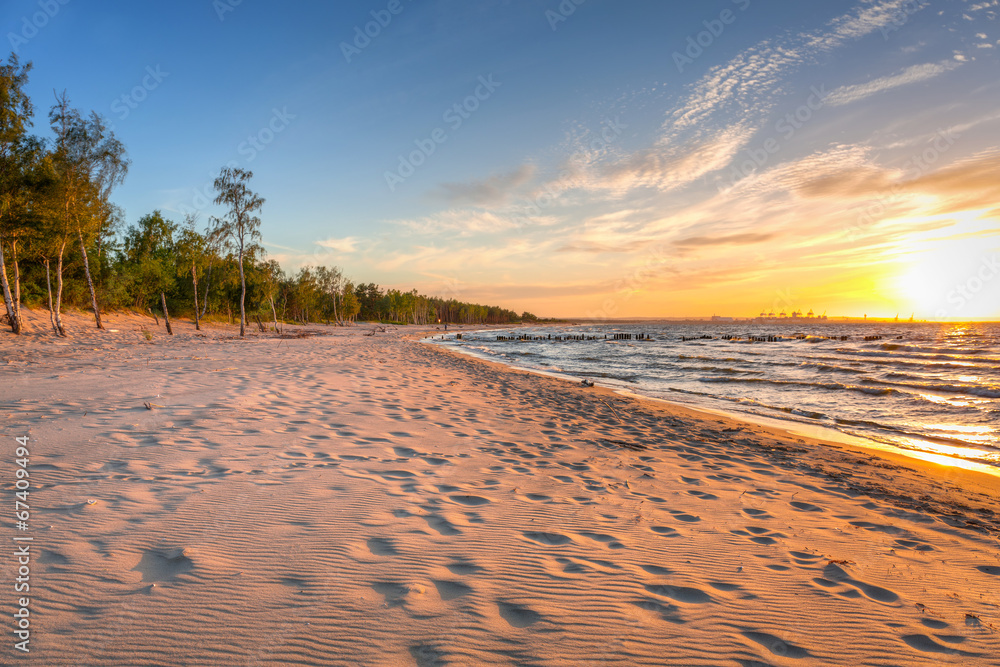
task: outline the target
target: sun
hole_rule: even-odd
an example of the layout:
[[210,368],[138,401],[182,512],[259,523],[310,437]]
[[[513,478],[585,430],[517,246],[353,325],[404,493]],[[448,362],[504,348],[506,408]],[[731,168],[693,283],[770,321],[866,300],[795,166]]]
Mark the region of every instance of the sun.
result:
[[903,309],[919,313],[921,317],[936,319],[990,319],[1000,317],[1000,272],[994,268],[1000,252],[996,239],[979,238],[939,239],[933,244],[925,244],[923,249],[906,260],[895,280],[895,289]]

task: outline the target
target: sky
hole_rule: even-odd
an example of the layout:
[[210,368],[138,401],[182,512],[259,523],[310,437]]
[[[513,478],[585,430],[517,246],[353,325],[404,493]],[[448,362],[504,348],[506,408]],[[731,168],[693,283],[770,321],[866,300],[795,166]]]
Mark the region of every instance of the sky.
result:
[[773,310],[926,319],[1000,319],[1000,6],[996,0],[831,0],[821,3],[763,0],[707,0],[686,3],[643,0],[391,0],[287,3],[232,0],[178,0],[162,3],[67,0],[5,0],[0,11],[6,51],[34,64],[28,91],[36,106],[35,133],[51,137],[46,118],[55,91],[66,91],[74,107],[103,114],[127,147],[132,163],[127,179],[113,194],[130,224],[156,208],[177,222],[194,213],[203,228],[215,214],[211,182],[225,164],[254,171],[253,188],[267,200],[261,215],[264,248],[290,272],[306,265],[338,266],[353,280],[557,317],[753,316]]

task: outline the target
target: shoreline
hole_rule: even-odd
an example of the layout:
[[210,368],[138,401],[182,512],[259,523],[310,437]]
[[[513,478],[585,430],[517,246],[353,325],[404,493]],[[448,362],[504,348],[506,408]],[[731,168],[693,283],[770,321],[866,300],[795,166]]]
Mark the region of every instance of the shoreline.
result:
[[[675,408],[706,415],[712,415],[823,443],[828,447],[849,449],[861,454],[877,455],[893,462],[924,466],[934,474],[948,478],[962,479],[1000,494],[1000,466],[993,466],[966,459],[928,452],[899,448],[866,438],[844,433],[829,427],[705,406],[695,405],[647,395],[626,389],[603,385],[596,379],[594,388],[652,403],[665,405],[668,412]],[[470,350],[434,343],[435,347],[489,364],[563,381],[573,385],[579,384],[579,379],[566,373],[523,367],[491,359]]]

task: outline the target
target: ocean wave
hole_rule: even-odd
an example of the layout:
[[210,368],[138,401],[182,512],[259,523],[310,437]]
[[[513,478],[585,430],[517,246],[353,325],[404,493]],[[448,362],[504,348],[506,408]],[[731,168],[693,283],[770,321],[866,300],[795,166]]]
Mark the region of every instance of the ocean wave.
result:
[[700,366],[688,365],[683,365],[679,366],[672,366],[671,368],[681,371],[699,371],[719,373],[727,375],[763,375],[767,372],[763,370],[745,369],[740,369],[722,366],[698,365]]
[[864,346],[889,351],[899,351],[920,353],[924,354],[976,355],[981,354],[987,351],[980,348],[933,347],[895,343],[884,343],[874,346]]
[[889,385],[894,388],[899,387],[921,391],[929,391],[943,393],[952,393],[970,395],[985,398],[1000,398],[1000,387],[971,385],[912,382],[893,382],[871,378],[863,381],[872,384]]
[[791,365],[811,367],[820,372],[834,372],[855,374],[864,373],[865,371],[861,369],[851,368],[827,364],[806,361],[796,364],[789,364]]
[[974,365],[985,364],[993,366],[1000,365],[1000,358],[988,357],[967,358],[960,355],[941,353],[932,354],[916,353],[901,353],[889,351],[867,350],[847,348],[837,348],[835,352],[845,355],[899,359],[922,362],[935,360],[944,361],[965,361]]
[[897,383],[871,378],[867,378],[862,381],[868,386],[825,382],[813,382],[764,378],[724,377],[715,377],[709,376],[696,378],[699,382],[716,383],[760,383],[776,385],[795,386],[831,390],[843,390],[854,391],[872,395],[887,395],[891,393],[899,393],[905,389],[911,389],[919,391],[929,391],[943,393],[954,393],[970,395],[986,398],[1000,398],[1000,388],[967,385],[919,383],[914,382],[906,383]]
[[899,392],[895,388],[887,387],[876,387],[853,385],[847,385],[839,383],[808,382],[759,378],[713,377],[699,377],[697,381],[711,383],[757,383],[788,386],[796,386],[837,391],[854,391],[872,395],[886,395]]

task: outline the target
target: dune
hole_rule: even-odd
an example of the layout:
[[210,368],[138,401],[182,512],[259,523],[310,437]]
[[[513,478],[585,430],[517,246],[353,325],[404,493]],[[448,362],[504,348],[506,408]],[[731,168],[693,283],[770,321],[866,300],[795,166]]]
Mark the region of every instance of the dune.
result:
[[[298,338],[255,333],[240,341],[232,327],[175,322],[172,338],[145,317],[111,314],[104,332],[90,328],[86,315],[67,315],[72,339],[53,339],[41,313],[30,313],[27,335],[0,334],[5,486],[13,486],[15,436],[29,436],[31,501],[31,565],[31,665],[736,665],[1000,665],[1000,477],[793,435],[788,432],[505,368],[421,343],[428,330],[398,328],[369,335],[371,327],[288,327]],[[17,561],[9,547],[0,565],[8,583],[16,577]],[[4,662],[18,660],[8,614]],[[16,596],[9,586],[2,601],[10,610]]]

